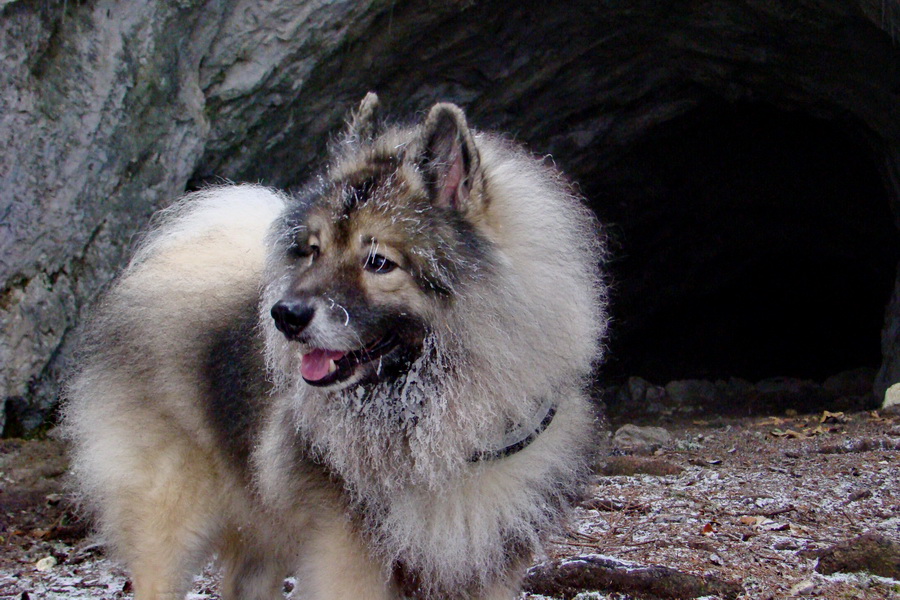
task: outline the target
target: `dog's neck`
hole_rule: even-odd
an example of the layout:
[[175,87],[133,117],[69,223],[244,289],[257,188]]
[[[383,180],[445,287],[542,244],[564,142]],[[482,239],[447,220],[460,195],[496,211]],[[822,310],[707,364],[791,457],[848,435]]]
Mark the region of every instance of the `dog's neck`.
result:
[[480,462],[505,458],[522,450],[528,446],[549,426],[556,414],[557,406],[551,399],[546,399],[532,419],[508,431],[496,449],[485,450],[477,452],[469,458],[469,462]]

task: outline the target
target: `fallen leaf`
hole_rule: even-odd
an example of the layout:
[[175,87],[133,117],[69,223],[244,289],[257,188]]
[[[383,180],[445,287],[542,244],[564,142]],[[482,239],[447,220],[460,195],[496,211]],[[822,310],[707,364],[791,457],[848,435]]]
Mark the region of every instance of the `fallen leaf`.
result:
[[803,439],[809,437],[803,433],[790,429],[784,430],[777,428],[770,432],[772,436],[779,437],[786,437],[796,439]]
[[773,416],[769,416],[764,419],[756,424],[758,426],[778,426],[789,421],[790,420]]
[[767,517],[759,515],[745,515],[740,517],[740,522],[743,524],[758,530],[769,531],[783,531],[790,528],[790,524],[777,522]]
[[844,423],[848,422],[848,419],[843,412],[832,412],[825,410],[819,419],[819,423]]
[[806,435],[812,437],[810,436],[822,435],[833,432],[837,428],[830,428],[820,425],[812,429],[808,428],[803,430]]

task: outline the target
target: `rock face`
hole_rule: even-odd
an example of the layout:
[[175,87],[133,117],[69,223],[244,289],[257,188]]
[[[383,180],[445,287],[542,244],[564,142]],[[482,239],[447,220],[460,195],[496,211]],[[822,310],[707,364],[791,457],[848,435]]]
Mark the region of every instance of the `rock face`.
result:
[[[292,187],[304,181],[347,110],[372,88],[395,114],[411,114],[438,99],[460,102],[478,127],[508,130],[539,153],[548,153],[579,181],[625,258],[616,268],[621,355],[638,357],[647,331],[660,331],[659,320],[690,322],[673,307],[694,303],[737,282],[755,280],[754,266],[785,263],[752,248],[808,246],[807,258],[846,259],[845,273],[869,273],[880,281],[870,304],[886,304],[899,248],[889,221],[900,191],[900,70],[900,8],[891,0],[801,0],[788,6],[768,0],[725,0],[674,6],[645,0],[566,3],[444,0],[259,2],[246,0],[95,2],[0,0],[0,263],[0,399],[5,399],[7,434],[34,428],[54,403],[75,324],[126,257],[133,237],[153,213],[188,188],[223,179]],[[697,115],[728,114],[731,123],[743,122],[744,109],[787,119],[805,118],[848,148],[839,165],[861,155],[873,176],[859,187],[865,198],[803,200],[799,214],[754,201],[760,194],[731,194],[726,187],[742,181],[695,180],[726,198],[718,212],[701,203],[680,206],[671,181],[639,169],[651,153],[660,164],[694,153],[666,145],[684,137],[674,124],[696,131]],[[878,356],[879,307],[872,356],[843,368],[881,361],[880,390],[900,377],[900,283],[884,326],[883,357]],[[698,335],[698,349],[728,343],[729,333],[716,330],[735,320],[725,316]],[[698,214],[718,233],[691,245],[674,234],[690,230]],[[675,330],[652,348],[660,358],[690,347],[665,347],[686,334]],[[800,287],[820,279],[806,258],[798,263]],[[839,316],[802,334],[822,346],[814,332],[848,321]],[[732,167],[709,164],[708,173],[732,173]],[[745,237],[747,231],[775,231],[769,238]],[[809,147],[791,148],[786,156],[808,155]],[[722,130],[718,116],[703,131]],[[738,286],[720,298],[742,297]],[[839,236],[827,228],[846,223]],[[753,186],[767,177],[750,176]]]

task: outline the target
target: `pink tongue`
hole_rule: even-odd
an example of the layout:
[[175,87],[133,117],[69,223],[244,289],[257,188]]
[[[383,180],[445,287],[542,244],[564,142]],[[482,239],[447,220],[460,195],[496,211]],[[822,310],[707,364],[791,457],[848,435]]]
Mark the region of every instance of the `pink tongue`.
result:
[[337,361],[345,355],[344,352],[322,349],[315,349],[310,352],[302,356],[301,373],[304,378],[309,381],[317,381],[322,379],[329,374],[329,365],[331,360]]

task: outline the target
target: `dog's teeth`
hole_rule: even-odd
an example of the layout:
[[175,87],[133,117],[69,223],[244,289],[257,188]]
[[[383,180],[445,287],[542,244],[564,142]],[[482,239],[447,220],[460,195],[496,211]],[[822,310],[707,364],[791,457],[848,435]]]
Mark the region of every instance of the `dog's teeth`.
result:
[[328,371],[329,374],[334,373],[337,369],[336,362],[332,359],[333,360],[329,360]]

